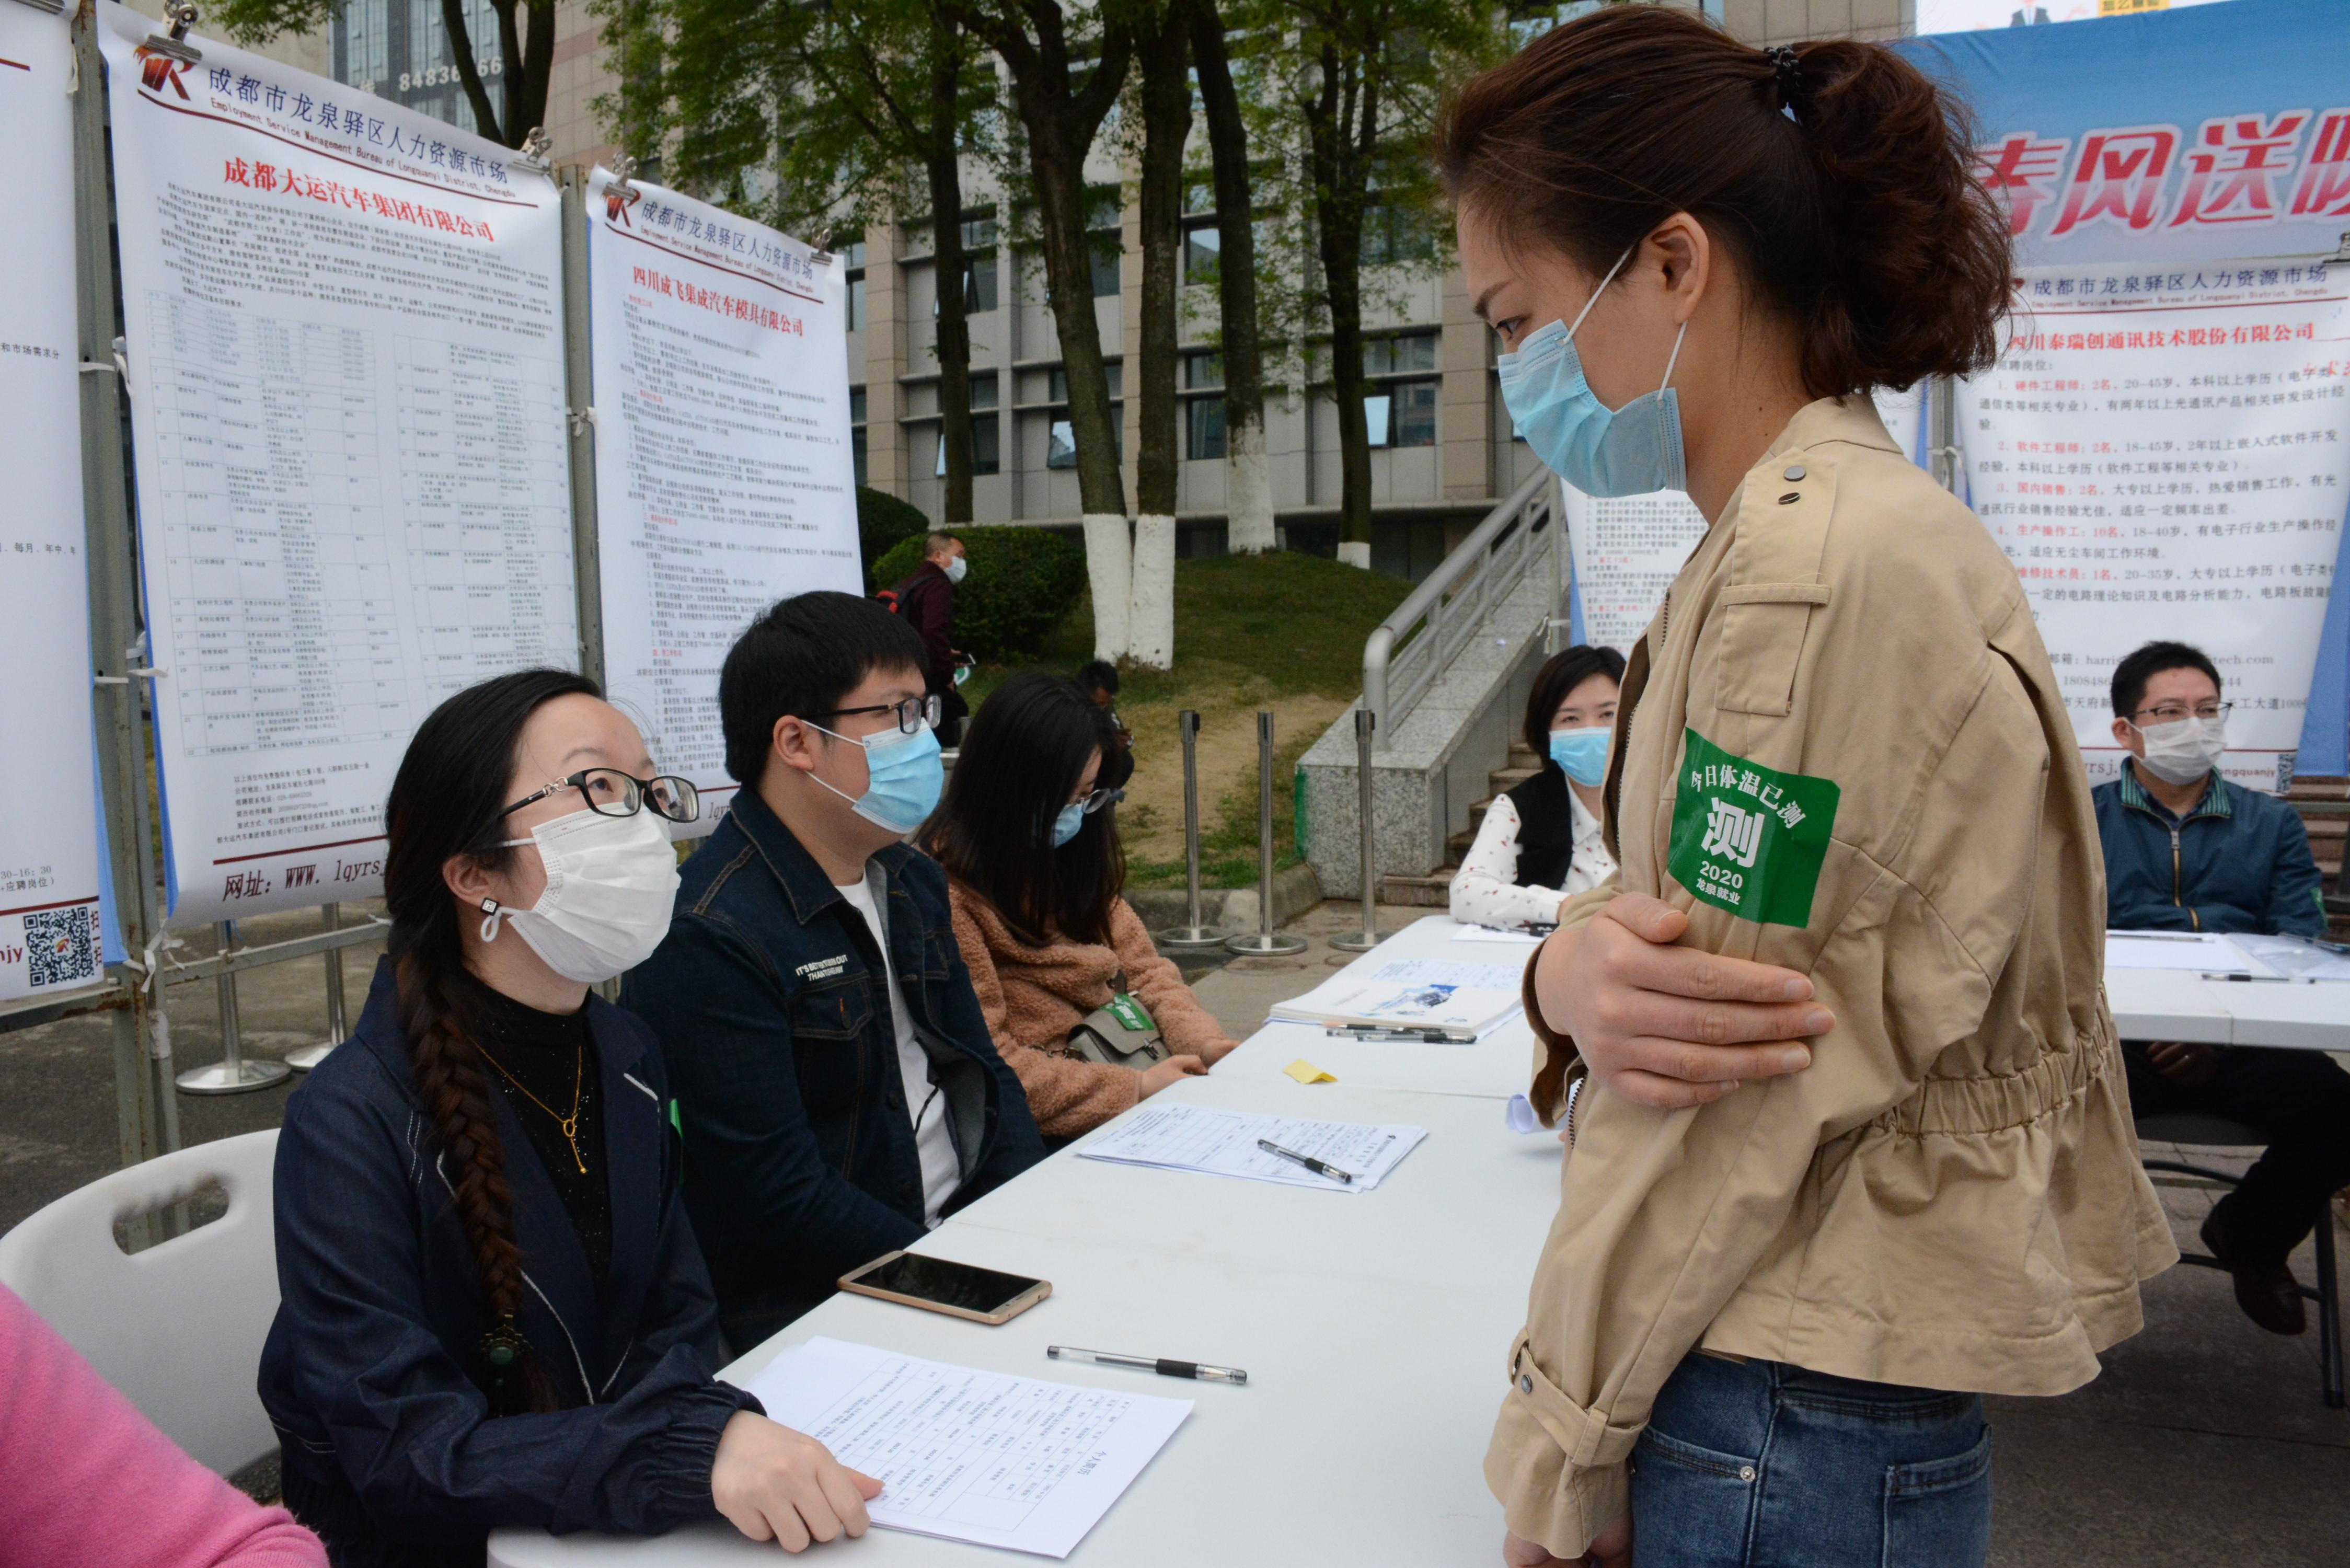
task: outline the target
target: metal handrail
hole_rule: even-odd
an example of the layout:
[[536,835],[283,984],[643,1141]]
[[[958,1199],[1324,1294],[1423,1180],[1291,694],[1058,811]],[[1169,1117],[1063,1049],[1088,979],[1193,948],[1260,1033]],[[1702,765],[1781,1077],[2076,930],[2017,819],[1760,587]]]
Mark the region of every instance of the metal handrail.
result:
[[1492,510],[1412,593],[1367,636],[1364,652],[1364,706],[1373,713],[1378,746],[1389,745],[1403,721],[1464,647],[1491,610],[1514,589],[1536,556],[1536,536],[1549,531],[1543,543],[1552,545],[1555,581],[1563,592],[1565,574],[1564,514],[1563,498],[1555,474],[1543,469]]

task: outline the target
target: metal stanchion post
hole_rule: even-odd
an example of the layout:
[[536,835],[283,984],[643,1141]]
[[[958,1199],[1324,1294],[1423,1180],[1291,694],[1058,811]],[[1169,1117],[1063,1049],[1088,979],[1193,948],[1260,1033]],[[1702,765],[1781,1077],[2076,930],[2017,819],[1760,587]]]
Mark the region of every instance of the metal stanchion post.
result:
[[1225,943],[1227,950],[1238,954],[1259,956],[1284,956],[1303,951],[1308,944],[1300,938],[1276,934],[1274,909],[1274,713],[1261,710],[1257,716],[1260,763],[1260,931],[1253,935],[1230,937]]
[[[234,971],[220,974],[217,980],[220,1021],[224,1047],[222,1062],[180,1074],[175,1081],[182,1093],[204,1096],[244,1093],[272,1086],[290,1076],[290,1070],[283,1062],[247,1062],[242,1057],[241,1033]],[[235,945],[235,921],[222,921],[216,927],[219,950],[225,954]]]
[[[324,956],[328,1023],[327,1038],[319,1044],[302,1047],[286,1054],[286,1064],[294,1071],[307,1073],[347,1038],[346,1004],[341,961],[342,949],[329,949]],[[338,929],[338,906],[331,902],[322,907],[324,930],[332,931]]]
[[1367,951],[1393,934],[1377,929],[1375,902],[1378,878],[1376,853],[1373,795],[1373,732],[1376,716],[1367,708],[1357,708],[1356,714],[1359,787],[1358,803],[1362,920],[1360,932],[1330,937],[1329,945],[1342,951]]
[[1187,924],[1158,933],[1155,939],[1161,948],[1173,951],[1210,950],[1222,947],[1229,933],[1221,929],[1204,927],[1201,917],[1199,803],[1196,753],[1199,716],[1196,711],[1183,710],[1178,716],[1183,763],[1187,877]]

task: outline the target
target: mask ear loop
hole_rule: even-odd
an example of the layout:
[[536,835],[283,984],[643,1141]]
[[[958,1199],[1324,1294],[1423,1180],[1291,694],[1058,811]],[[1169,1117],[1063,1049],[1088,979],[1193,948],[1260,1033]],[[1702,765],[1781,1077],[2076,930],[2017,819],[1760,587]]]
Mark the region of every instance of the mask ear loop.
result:
[[1670,386],[1672,372],[1684,340],[1689,323],[1685,320],[1680,326],[1665,370],[1664,379],[1659,389],[1659,394]]
[[1573,323],[1568,327],[1566,335],[1569,342],[1603,294],[1605,289],[1628,261],[1637,249],[1638,241],[1627,249],[1615,263]]
[[502,920],[508,912],[495,898],[484,897],[479,905],[485,916],[479,929],[480,939],[485,943],[494,942],[500,933]]

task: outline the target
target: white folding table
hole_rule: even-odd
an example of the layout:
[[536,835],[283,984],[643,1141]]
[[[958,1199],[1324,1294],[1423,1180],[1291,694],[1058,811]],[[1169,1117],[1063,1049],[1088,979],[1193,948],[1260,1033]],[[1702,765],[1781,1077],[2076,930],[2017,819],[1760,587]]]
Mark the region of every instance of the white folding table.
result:
[[[1160,1096],[1217,1108],[1427,1127],[1429,1135],[1374,1191],[1330,1192],[1087,1160],[1066,1148],[940,1226],[916,1250],[1053,1281],[1054,1295],[1006,1325],[991,1327],[858,1296],[837,1294],[725,1370],[740,1381],[789,1345],[823,1334],[955,1364],[1196,1401],[1192,1416],[1073,1554],[1073,1560],[1135,1568],[1191,1568],[1212,1563],[1484,1563],[1496,1560],[1504,1528],[1481,1467],[1535,1262],[1556,1205],[1562,1153],[1555,1137],[1507,1131],[1502,1101],[1526,1083],[1532,1038],[1521,1022],[1472,1046],[1335,1041],[1312,1025],[1268,1025],[1206,1076],[1178,1081]],[[650,1540],[503,1530],[492,1537],[488,1561],[498,1568],[665,1568],[776,1562],[775,1551],[717,1523]],[[818,1552],[821,1561],[889,1565],[1015,1561],[1017,1554],[879,1529]],[[1251,1374],[1245,1387],[1191,1382],[1045,1359],[1049,1342],[1238,1366]],[[1450,920],[1424,920],[1355,963],[1418,956],[1521,966],[1530,948],[1450,941]],[[1280,1070],[1303,1055],[1338,1081],[1301,1086]]]

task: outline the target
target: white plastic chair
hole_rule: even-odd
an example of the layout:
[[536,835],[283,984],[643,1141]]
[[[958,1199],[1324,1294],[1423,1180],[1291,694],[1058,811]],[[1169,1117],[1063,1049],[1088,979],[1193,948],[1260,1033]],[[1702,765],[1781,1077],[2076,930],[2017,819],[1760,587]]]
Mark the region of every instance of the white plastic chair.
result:
[[[259,1356],[279,1300],[275,1262],[271,1184],[277,1132],[273,1129],[191,1147],[112,1173],[50,1203],[0,1237],[0,1281],[24,1299],[158,1428],[203,1464],[229,1476],[273,1451],[278,1442],[255,1391]],[[134,1254],[124,1254],[113,1236],[116,1222],[165,1208],[213,1182],[226,1189],[228,1210],[221,1218]]]

